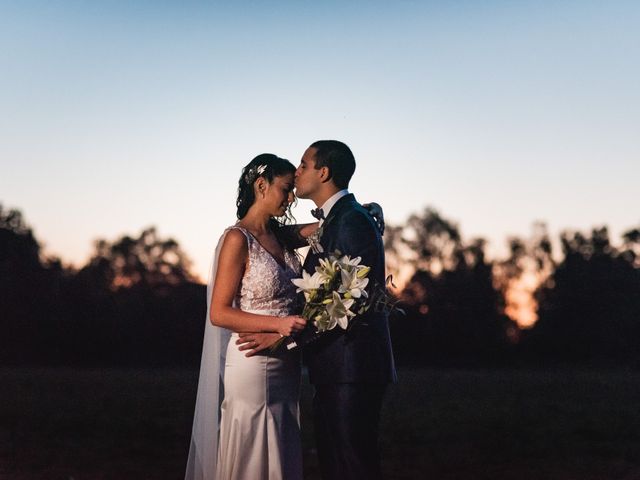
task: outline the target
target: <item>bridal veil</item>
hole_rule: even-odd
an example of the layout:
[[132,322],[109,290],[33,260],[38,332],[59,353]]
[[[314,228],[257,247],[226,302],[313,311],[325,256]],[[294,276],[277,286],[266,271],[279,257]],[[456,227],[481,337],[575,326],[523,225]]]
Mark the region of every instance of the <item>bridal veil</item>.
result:
[[232,331],[212,325],[210,318],[211,298],[217,270],[219,254],[227,232],[225,231],[219,241],[212,261],[207,288],[207,309],[205,322],[203,346],[192,432],[190,447],[185,476],[185,480],[215,480],[219,433],[219,423],[220,407],[223,396],[223,378],[227,345]]

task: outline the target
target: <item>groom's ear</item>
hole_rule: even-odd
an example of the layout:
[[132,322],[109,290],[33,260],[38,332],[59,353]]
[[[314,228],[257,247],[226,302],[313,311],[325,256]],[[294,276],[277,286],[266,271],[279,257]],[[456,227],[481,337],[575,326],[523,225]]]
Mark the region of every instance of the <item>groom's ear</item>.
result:
[[322,166],[324,167],[320,167],[320,179],[322,183],[324,183],[328,182],[331,178],[332,177],[330,169],[326,166]]

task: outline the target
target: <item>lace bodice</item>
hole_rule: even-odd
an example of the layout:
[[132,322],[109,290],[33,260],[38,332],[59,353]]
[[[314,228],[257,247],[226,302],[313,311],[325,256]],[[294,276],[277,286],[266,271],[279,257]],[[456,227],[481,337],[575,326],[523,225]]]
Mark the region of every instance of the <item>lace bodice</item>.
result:
[[301,308],[295,286],[290,280],[301,276],[301,265],[295,253],[285,248],[284,252],[285,266],[281,265],[259,242],[249,231],[242,227],[232,226],[244,233],[248,243],[249,262],[236,297],[236,304],[242,310],[252,312],[260,312],[267,315],[284,316],[298,313]]

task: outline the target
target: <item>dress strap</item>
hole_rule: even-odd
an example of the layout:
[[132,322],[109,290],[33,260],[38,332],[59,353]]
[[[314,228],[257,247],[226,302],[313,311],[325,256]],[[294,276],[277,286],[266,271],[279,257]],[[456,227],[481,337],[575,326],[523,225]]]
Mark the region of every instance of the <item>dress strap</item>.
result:
[[225,230],[228,231],[234,229],[236,229],[242,232],[247,240],[248,244],[248,246],[251,246],[253,242],[254,238],[248,230],[238,225],[232,225],[234,226],[230,226]]
[[255,256],[254,258],[255,252],[255,243],[256,241],[252,234],[245,228],[241,226],[237,225],[232,225],[227,228],[226,231],[229,231],[233,229],[237,229],[243,233],[245,237],[247,242],[248,258],[248,262],[247,267],[254,263]]

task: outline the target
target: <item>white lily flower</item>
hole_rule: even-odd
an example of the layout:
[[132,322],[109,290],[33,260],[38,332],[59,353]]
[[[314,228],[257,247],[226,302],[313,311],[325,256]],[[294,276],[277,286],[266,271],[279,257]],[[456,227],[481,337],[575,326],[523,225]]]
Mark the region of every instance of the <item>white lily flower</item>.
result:
[[337,324],[337,320],[332,320],[326,310],[321,314],[317,315],[314,320],[314,324],[316,327],[318,332],[321,332],[333,329]]
[[345,255],[339,259],[338,262],[343,269],[353,270],[353,267],[358,267],[361,261],[361,257],[359,256],[352,259],[347,255]]
[[342,283],[338,290],[341,293],[349,293],[350,296],[354,298],[359,298],[362,296],[367,297],[368,295],[365,289],[369,282],[369,278],[359,278],[357,269],[349,273],[347,270],[341,270],[341,277]]
[[316,271],[313,275],[309,275],[306,271],[302,271],[302,278],[291,279],[291,282],[297,287],[296,293],[300,292],[304,292],[305,298],[308,302],[310,296],[312,292],[316,291],[322,284],[322,279],[320,274]]
[[371,269],[370,267],[364,266],[359,266],[357,269],[356,273],[358,277],[359,278],[363,278],[367,276]]
[[354,299],[342,299],[338,293],[334,291],[332,295],[333,297],[333,302],[325,307],[330,317],[329,330],[335,327],[335,324],[339,325],[341,328],[346,329],[349,322],[349,318],[356,315],[348,309],[354,304]]
[[323,283],[326,282],[330,282],[335,276],[337,272],[338,268],[338,262],[332,257],[327,258],[320,258],[319,260],[320,266],[316,267],[316,273],[320,274]]

